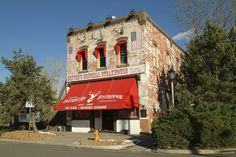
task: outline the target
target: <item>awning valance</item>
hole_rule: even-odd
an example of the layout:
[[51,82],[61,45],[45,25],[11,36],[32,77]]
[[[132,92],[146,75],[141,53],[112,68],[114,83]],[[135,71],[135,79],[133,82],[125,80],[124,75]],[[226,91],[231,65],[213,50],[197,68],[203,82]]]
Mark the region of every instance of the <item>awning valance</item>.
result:
[[72,85],[69,91],[65,97],[64,99],[63,99],[56,105],[55,110],[98,110],[121,109],[128,109],[135,108],[139,107],[138,94],[137,84],[135,78],[125,78],[127,79],[112,80],[93,82],[84,83],[80,84]]

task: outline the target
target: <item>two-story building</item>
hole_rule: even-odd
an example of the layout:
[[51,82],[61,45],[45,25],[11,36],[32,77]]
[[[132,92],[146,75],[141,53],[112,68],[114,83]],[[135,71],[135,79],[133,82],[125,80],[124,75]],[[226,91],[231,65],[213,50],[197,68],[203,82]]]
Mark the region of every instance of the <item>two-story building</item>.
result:
[[157,117],[164,109],[162,101],[167,101],[163,98],[162,79],[166,74],[172,65],[177,72],[179,69],[183,52],[179,46],[149,17],[145,11],[136,12],[132,11],[127,16],[115,17],[108,17],[105,21],[93,24],[89,23],[86,27],[76,29],[74,28],[69,29],[67,36],[67,85],[68,91],[65,97],[56,105],[55,110],[67,110],[67,125],[71,126],[73,132],[87,132],[94,128],[111,131],[120,132],[125,131],[131,134],[138,134],[141,132],[150,132],[153,119]]

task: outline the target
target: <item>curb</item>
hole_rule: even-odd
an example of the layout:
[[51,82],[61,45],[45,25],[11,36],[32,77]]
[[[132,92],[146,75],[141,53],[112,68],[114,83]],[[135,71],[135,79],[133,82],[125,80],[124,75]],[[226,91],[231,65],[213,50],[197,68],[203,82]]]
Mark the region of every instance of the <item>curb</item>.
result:
[[[0,141],[7,142],[27,143],[34,144],[43,144],[47,145],[64,146],[78,148],[84,148],[97,149],[116,150],[120,150],[127,147],[132,146],[134,146],[138,143],[131,143],[120,145],[105,146],[91,145],[82,145],[76,144],[76,142],[71,144],[51,143],[42,141],[36,142],[38,141],[23,141],[12,139],[6,139],[0,138]],[[200,155],[215,154],[223,154],[232,153],[236,153],[236,148],[228,148],[224,149],[217,149],[213,150],[209,149],[199,149],[195,150],[183,149],[184,150],[176,149],[145,149],[145,152],[159,153],[170,154],[196,154]]]
[[152,150],[152,152],[160,153],[173,154],[197,154],[201,155],[212,154],[221,154],[232,153],[236,153],[236,148],[230,148],[228,149],[216,149],[212,150],[210,149],[206,149],[190,150],[186,149],[184,150],[168,149],[160,149]]
[[129,146],[133,146],[134,145],[132,142],[131,144],[119,145],[108,146],[104,146],[90,145],[77,145],[71,144],[73,145],[67,145],[70,146],[80,148],[86,148],[99,149],[103,149],[116,150],[120,150],[124,148]]
[[0,137],[0,141],[7,142],[12,142],[23,143],[38,144],[52,145],[73,147],[80,148],[85,148],[100,149],[118,150],[120,150],[126,147],[130,146],[134,146],[136,144],[132,143],[120,145],[114,145],[106,146],[90,145],[85,145],[69,144],[65,144],[51,143],[42,141],[36,142],[38,141],[24,141],[12,139],[1,139]]

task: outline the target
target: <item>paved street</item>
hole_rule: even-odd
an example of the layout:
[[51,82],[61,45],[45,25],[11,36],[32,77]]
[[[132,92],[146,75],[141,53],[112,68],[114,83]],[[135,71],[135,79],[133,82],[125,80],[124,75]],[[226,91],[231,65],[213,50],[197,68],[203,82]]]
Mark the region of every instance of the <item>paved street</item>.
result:
[[[139,153],[123,150],[119,151],[107,150],[86,149],[82,149],[70,147],[60,146],[47,145],[43,144],[29,144],[13,142],[0,142],[0,156],[3,157],[54,157],[52,156],[59,157],[107,157],[105,156],[114,157],[119,157],[123,156],[134,157],[165,157],[202,157],[198,155],[183,155],[167,154],[163,154],[144,152],[137,152]],[[222,155],[213,155],[211,156],[220,157],[235,157],[235,154],[226,154]],[[204,155],[205,157],[208,155]]]

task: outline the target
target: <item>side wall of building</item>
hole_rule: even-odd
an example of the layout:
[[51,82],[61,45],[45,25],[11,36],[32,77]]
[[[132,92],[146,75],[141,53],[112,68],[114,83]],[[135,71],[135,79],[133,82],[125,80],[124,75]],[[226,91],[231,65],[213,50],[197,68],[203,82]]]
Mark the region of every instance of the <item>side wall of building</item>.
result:
[[183,51],[173,43],[173,41],[169,38],[156,26],[150,21],[146,20],[145,24],[142,25],[142,28],[144,36],[143,43],[145,58],[146,72],[141,79],[144,82],[146,82],[145,87],[147,93],[146,94],[147,97],[145,101],[140,104],[144,104],[147,111],[147,119],[141,119],[141,128],[143,132],[149,132],[151,129],[151,124],[154,118],[158,116],[162,111],[161,106],[160,108],[161,102],[161,92],[160,88],[162,88],[162,81],[161,79],[166,77],[167,71],[173,66],[176,71],[179,71],[181,60],[182,54],[183,56]]

